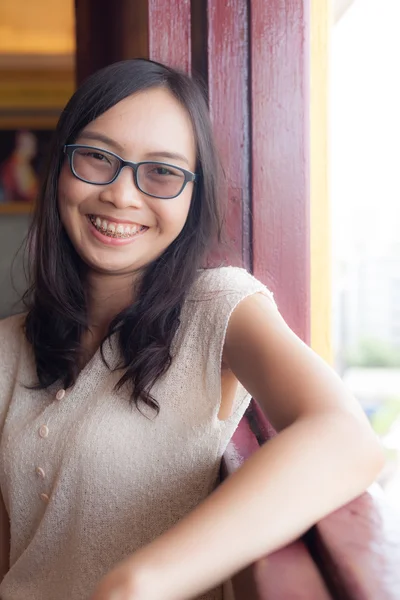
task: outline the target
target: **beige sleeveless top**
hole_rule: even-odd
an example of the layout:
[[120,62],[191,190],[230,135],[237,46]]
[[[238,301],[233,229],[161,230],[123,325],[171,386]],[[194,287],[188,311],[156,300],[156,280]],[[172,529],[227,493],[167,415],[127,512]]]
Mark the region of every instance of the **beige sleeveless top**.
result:
[[[56,384],[46,391],[29,390],[25,386],[35,382],[35,368],[31,349],[22,333],[23,315],[0,321],[0,487],[11,522],[11,567],[0,586],[0,600],[87,600],[101,577],[125,557],[163,533],[202,501],[217,485],[221,457],[249,402],[249,394],[239,385],[231,417],[224,421],[218,419],[221,390],[221,357],[228,320],[235,306],[246,296],[258,292],[270,294],[263,285],[242,269],[227,267],[201,271],[187,298],[181,314],[181,325],[174,339],[172,365],[152,390],[162,409],[157,417],[150,410],[147,418],[129,404],[126,391],[115,392],[113,388],[122,371],[112,373],[104,363],[98,351],[82,371],[73,387],[67,390]],[[115,366],[118,361],[118,352],[114,338],[104,346],[106,361]],[[220,588],[202,596],[208,600],[220,600],[222,592]]]

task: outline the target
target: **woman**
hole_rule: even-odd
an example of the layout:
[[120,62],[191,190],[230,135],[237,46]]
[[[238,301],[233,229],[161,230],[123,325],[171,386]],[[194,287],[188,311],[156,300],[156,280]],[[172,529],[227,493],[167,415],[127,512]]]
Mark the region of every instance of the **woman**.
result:
[[[202,260],[218,230],[216,157],[205,100],[198,85],[186,76],[154,62],[133,59],[106,68],[89,78],[70,100],[58,124],[50,165],[30,234],[29,245],[34,267],[27,314],[0,322],[1,415],[0,480],[4,505],[1,518],[11,531],[2,538],[4,579],[0,587],[1,600],[155,600],[222,597],[221,583],[244,566],[292,541],[325,515],[360,494],[373,481],[382,465],[382,454],[375,437],[355,400],[351,398],[333,372],[287,328],[266,288],[246,272],[238,268],[201,269]],[[215,490],[221,457],[252,395],[258,400],[280,435],[259,450],[234,476]]]

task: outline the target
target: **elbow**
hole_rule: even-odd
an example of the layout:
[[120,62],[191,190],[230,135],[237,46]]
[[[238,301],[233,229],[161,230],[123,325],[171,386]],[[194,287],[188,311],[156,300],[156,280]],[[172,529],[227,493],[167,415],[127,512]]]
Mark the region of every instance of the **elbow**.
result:
[[385,465],[385,456],[382,444],[366,419],[361,419],[357,418],[350,418],[350,428],[347,428],[348,449],[349,453],[347,457],[354,456],[354,462],[352,472],[359,475],[361,487],[366,488],[370,486],[378,477]]
[[369,448],[370,455],[368,463],[370,467],[371,473],[371,483],[373,483],[382,471],[385,465],[386,459],[383,447],[375,435],[374,440],[370,442],[370,450]]
[[[330,454],[332,461],[336,466],[338,476],[345,489],[352,490],[352,496],[355,497],[367,489],[377,479],[385,464],[385,456],[382,445],[363,412],[349,412],[341,410],[333,410],[318,416],[320,431],[324,431],[323,435],[328,455]],[[325,427],[321,427],[323,421]]]

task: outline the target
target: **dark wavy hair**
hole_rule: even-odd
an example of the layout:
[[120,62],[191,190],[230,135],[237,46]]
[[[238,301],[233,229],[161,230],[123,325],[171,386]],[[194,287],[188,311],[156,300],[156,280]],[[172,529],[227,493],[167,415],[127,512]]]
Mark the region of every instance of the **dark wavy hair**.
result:
[[114,318],[101,348],[104,361],[103,344],[113,333],[118,335],[121,358],[118,368],[124,368],[124,373],[116,386],[130,385],[131,403],[139,407],[139,400],[158,411],[161,407],[150,392],[157,379],[166,372],[171,363],[171,345],[180,323],[180,313],[188,291],[194,282],[205,256],[214,238],[220,238],[220,219],[217,200],[219,163],[213,139],[206,98],[202,85],[187,75],[158,63],[142,59],[132,59],[110,65],[89,77],[74,94],[62,113],[56,129],[49,164],[27,239],[27,250],[31,277],[30,286],[23,299],[28,311],[25,324],[26,336],[34,351],[38,381],[37,388],[44,389],[61,379],[66,389],[75,383],[80,370],[82,355],[81,338],[88,325],[84,278],[81,260],[74,248],[61,222],[57,202],[59,173],[64,159],[63,146],[73,142],[84,127],[124,98],[141,91],[159,87],[167,88],[185,108],[191,118],[197,147],[197,160],[196,171],[200,175],[194,189],[187,220],[181,233],[159,258],[145,266],[141,274],[138,293],[133,303]]

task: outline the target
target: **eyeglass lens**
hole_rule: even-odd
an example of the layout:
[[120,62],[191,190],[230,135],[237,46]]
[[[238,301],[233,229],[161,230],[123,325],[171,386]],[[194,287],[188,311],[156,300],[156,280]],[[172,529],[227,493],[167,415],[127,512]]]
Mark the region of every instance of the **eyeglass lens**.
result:
[[[137,170],[137,179],[138,187],[145,193],[162,198],[166,198],[178,195],[184,186],[185,180],[184,174],[179,168],[175,168],[163,163],[141,163]],[[113,155],[103,151],[85,148],[76,148],[72,155],[72,166],[77,176],[89,182],[96,184],[105,184],[111,181],[115,176],[118,171],[120,163],[119,159]]]

